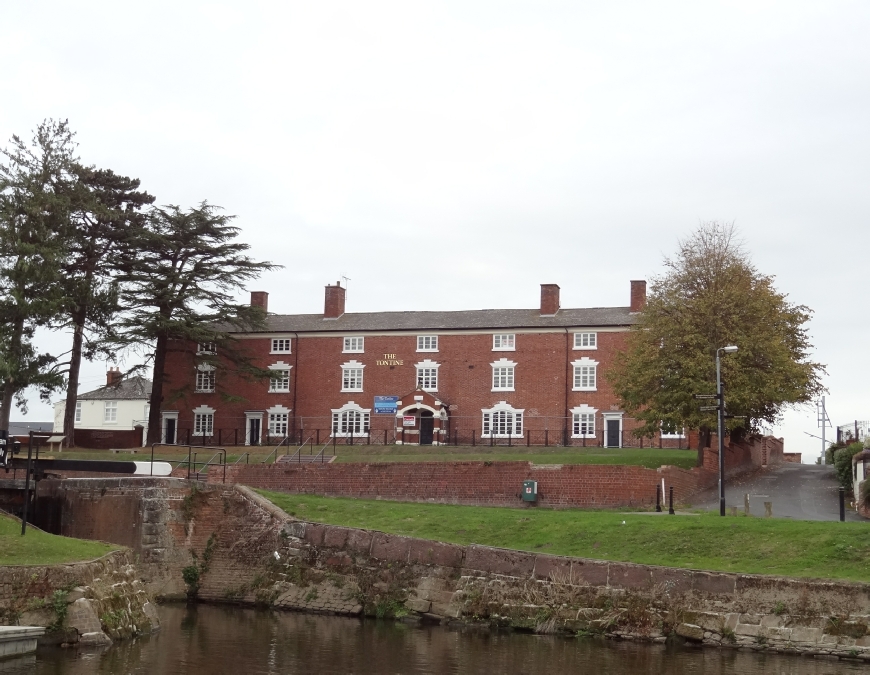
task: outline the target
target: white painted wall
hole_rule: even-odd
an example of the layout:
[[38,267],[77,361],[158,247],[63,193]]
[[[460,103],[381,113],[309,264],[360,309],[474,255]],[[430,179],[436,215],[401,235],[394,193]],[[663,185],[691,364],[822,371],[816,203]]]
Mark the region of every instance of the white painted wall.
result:
[[[117,407],[116,422],[105,422],[105,400],[81,400],[81,421],[74,424],[77,429],[113,429],[128,430],[139,424],[145,427],[147,422],[148,401],[143,400],[117,400]],[[54,433],[62,433],[65,407],[65,401],[60,401],[54,405]]]

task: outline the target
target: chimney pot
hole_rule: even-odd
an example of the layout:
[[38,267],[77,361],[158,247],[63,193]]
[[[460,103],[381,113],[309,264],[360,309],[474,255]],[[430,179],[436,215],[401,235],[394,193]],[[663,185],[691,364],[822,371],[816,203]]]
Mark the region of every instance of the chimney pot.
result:
[[644,307],[646,303],[646,280],[632,280],[631,282],[630,308],[630,312],[640,312]]
[[250,303],[252,307],[258,307],[262,308],[264,312],[268,312],[268,292],[260,291],[252,291],[251,294],[251,303]]
[[115,367],[110,367],[107,372],[107,379],[106,386],[111,386],[116,385],[122,381],[122,375],[119,368]]
[[541,299],[540,312],[541,316],[555,316],[560,308],[560,287],[556,284],[541,284]]
[[338,281],[335,286],[327,285],[325,288],[325,298],[324,319],[337,319],[345,313],[345,307],[346,289],[342,287]]

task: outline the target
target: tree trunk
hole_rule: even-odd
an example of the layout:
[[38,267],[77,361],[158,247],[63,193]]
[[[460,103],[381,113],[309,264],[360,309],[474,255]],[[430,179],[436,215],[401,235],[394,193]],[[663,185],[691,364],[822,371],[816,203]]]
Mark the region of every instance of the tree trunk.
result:
[[155,352],[152,385],[148,423],[147,440],[148,445],[162,441],[161,412],[163,397],[162,393],[165,369],[165,360],[167,352],[168,338],[164,335],[157,337]]
[[64,447],[75,447],[74,431],[75,427],[75,415],[77,400],[77,392],[79,381],[85,317],[86,311],[82,308],[73,317],[74,328],[72,349],[69,366],[67,391],[63,425]]
[[8,383],[4,388],[0,410],[0,429],[8,430],[9,424],[10,411],[14,395],[14,393]]
[[[13,381],[9,380],[4,383],[2,401],[0,409],[0,429],[9,430],[9,421],[14,397],[21,385]],[[15,321],[10,339],[10,346],[9,350],[10,360],[14,363],[20,363],[23,332],[24,328],[24,321],[18,316]]]

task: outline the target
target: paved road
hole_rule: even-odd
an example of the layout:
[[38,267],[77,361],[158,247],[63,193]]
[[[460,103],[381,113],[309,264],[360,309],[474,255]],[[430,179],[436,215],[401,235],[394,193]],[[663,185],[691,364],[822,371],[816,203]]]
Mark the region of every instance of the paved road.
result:
[[[804,520],[839,520],[838,484],[832,466],[784,463],[778,466],[759,470],[749,475],[726,481],[726,507],[737,506],[739,514],[743,512],[744,494],[750,493],[750,513],[754,516],[765,516],[764,502],[772,502],[772,512],[774,517],[790,518]],[[718,511],[719,505],[717,488],[697,494],[692,503],[693,507]],[[850,507],[846,502],[846,521],[864,521]]]

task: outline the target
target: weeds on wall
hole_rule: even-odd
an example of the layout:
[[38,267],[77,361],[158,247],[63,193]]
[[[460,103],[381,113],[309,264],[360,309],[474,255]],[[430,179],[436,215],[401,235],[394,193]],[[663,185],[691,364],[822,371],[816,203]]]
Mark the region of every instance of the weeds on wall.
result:
[[201,583],[202,578],[208,571],[213,556],[217,541],[216,534],[212,533],[209,538],[203,551],[201,558],[191,549],[191,553],[194,560],[194,564],[187,566],[182,569],[182,578],[187,587],[187,595],[189,600],[193,600],[197,597]]

